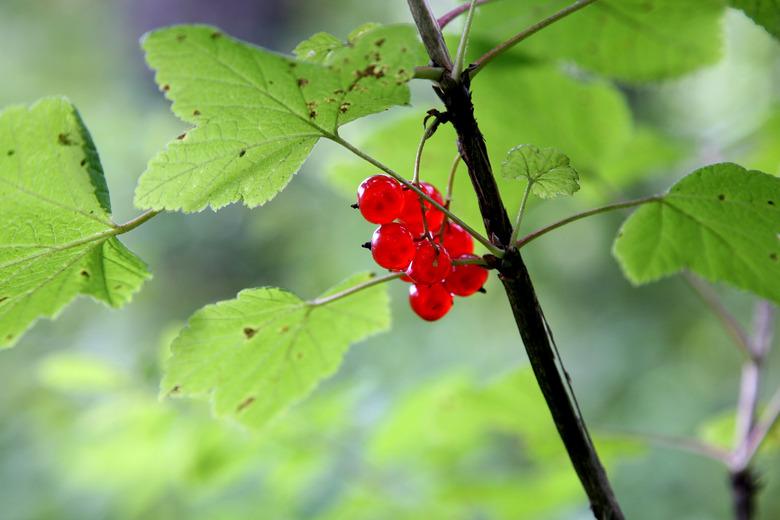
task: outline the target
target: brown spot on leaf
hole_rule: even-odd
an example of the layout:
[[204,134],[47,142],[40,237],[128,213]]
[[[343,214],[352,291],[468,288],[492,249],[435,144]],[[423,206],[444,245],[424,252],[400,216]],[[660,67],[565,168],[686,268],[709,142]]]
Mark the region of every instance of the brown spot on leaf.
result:
[[400,50],[401,53],[405,53],[409,50],[405,47],[401,47]]
[[385,38],[381,38],[377,40],[374,43],[375,46],[380,47],[385,43],[386,39]]
[[186,39],[186,35],[182,34],[180,34],[176,36],[176,41],[178,42],[182,42]]
[[350,108],[351,104],[350,102],[345,102],[340,105],[339,110],[341,113],[345,113]]
[[166,92],[170,91],[170,87],[171,88],[169,84],[164,84],[162,87],[162,91],[165,92]]
[[313,119],[316,118],[317,114],[317,105],[315,102],[311,101],[306,103],[306,105],[309,112],[309,117]]
[[6,337],[7,342],[8,341],[12,340],[14,336],[12,334],[8,334]]
[[58,135],[58,143],[61,145],[66,146],[70,146],[74,144],[74,143],[70,138],[70,137],[69,133],[61,133],[59,134]]
[[183,133],[178,136],[177,135],[177,140],[182,140],[187,136],[186,132],[184,133]]
[[80,163],[81,166],[85,166],[87,161],[86,158],[85,158],[81,160]]
[[246,153],[246,150],[245,149],[241,149],[239,153],[239,157],[243,157]]
[[335,90],[334,89],[334,94],[338,95],[342,95],[346,92],[343,89],[339,88]]
[[249,327],[245,327],[243,330],[243,334],[245,335],[247,339],[251,339],[257,332],[257,330],[253,328]]
[[215,32],[211,33],[210,37],[214,40],[218,39],[222,37],[222,33],[218,32]]
[[307,85],[309,83],[308,79],[304,78],[299,78],[298,77],[297,82],[298,87],[302,87]]
[[285,325],[286,326],[282,326],[279,331],[281,333],[285,333],[289,331],[289,326]]
[[86,270],[81,270],[80,273],[81,276],[88,279],[90,277],[90,273]]
[[180,385],[176,385],[169,391],[170,392],[167,394],[172,395],[179,393],[181,391],[181,387]]
[[193,112],[193,116],[200,116],[201,114],[202,113],[198,110],[196,108]]
[[241,402],[235,411],[240,412],[249,406],[255,401],[255,397],[251,396],[245,399],[242,403]]
[[725,195],[723,194],[719,194],[718,196],[718,200],[723,201],[725,200]]
[[9,299],[8,298],[7,296],[3,296],[1,297],[0,298],[0,303]]

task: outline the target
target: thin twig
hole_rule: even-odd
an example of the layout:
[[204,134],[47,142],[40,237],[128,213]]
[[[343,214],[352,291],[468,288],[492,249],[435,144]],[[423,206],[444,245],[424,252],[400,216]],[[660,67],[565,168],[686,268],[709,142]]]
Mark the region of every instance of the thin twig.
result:
[[702,456],[718,461],[725,464],[729,458],[729,453],[725,450],[717,446],[696,439],[658,434],[626,430],[610,429],[604,430],[598,428],[598,434],[603,436],[605,435],[613,437],[632,439],[672,448]]
[[753,358],[747,333],[732,314],[725,307],[720,300],[718,296],[710,286],[692,274],[687,272],[683,272],[683,278],[687,283],[701,299],[718,319],[733,341],[736,347],[749,359]]
[[474,65],[470,70],[470,77],[474,77],[485,65],[511,48],[515,45],[543,29],[585,7],[593,3],[598,0],[578,0],[573,4],[542,20],[524,30],[492,49],[475,61]]
[[473,20],[473,17],[476,5],[476,0],[471,0],[467,17],[457,50],[455,60],[453,67],[452,76],[455,81],[459,81],[462,73],[468,44],[469,37]]
[[[444,28],[452,21],[465,12],[469,10],[469,3],[464,3],[454,8],[438,18],[437,22],[440,29]],[[476,0],[476,5],[482,5],[487,3],[492,0]]]
[[160,213],[162,211],[156,210],[150,210],[123,224],[119,225],[114,225],[113,228],[116,235],[125,233],[130,231],[136,228],[142,224],[146,222]]

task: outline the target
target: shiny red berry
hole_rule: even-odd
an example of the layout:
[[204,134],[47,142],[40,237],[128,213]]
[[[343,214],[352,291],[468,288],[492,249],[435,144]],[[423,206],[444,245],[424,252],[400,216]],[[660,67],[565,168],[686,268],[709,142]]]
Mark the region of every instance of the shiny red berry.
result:
[[[453,294],[464,297],[469,296],[473,294],[483,287],[488,277],[488,271],[481,266],[473,264],[454,265],[451,272],[444,282],[444,287]],[[457,260],[473,259],[478,258],[475,255],[467,254],[460,256]]]
[[443,238],[441,242],[452,258],[455,258],[465,254],[471,254],[474,250],[474,244],[473,239],[470,234],[466,231],[458,224],[454,222],[447,222],[444,229]]
[[359,186],[357,192],[357,201],[360,212],[367,221],[378,224],[388,223],[400,217],[404,206],[405,198],[405,193],[401,184],[391,177],[384,175],[375,175],[363,181]]
[[[423,218],[423,207],[421,207],[419,195],[414,191],[405,187],[404,194],[404,206],[399,218],[417,238],[424,233]],[[423,199],[423,204],[425,209],[424,214],[428,229],[432,233],[437,233],[443,222],[445,215],[428,201]],[[443,198],[437,189],[432,185],[426,182],[422,182],[417,186],[431,198],[441,204],[443,204]]]
[[415,255],[416,251],[414,240],[411,234],[403,225],[396,223],[388,223],[380,226],[374,231],[371,242],[371,249],[372,255],[377,264],[387,269],[401,271],[406,269]]
[[453,304],[453,298],[449,291],[447,291],[441,283],[430,285],[411,285],[409,291],[409,299],[410,305],[414,312],[423,319],[427,321],[435,321],[443,317],[451,308]]
[[437,244],[433,244],[428,240],[424,240],[418,243],[414,257],[406,270],[406,275],[418,284],[430,284],[439,283],[443,280],[450,274],[452,266],[450,256],[445,248]]

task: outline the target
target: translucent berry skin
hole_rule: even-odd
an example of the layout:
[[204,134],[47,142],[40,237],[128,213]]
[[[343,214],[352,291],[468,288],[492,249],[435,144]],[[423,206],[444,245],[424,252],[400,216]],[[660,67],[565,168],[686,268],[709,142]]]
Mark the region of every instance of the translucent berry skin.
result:
[[441,242],[452,258],[467,254],[472,254],[474,251],[474,244],[473,239],[469,233],[462,228],[459,224],[452,222],[448,222],[445,226]]
[[430,285],[420,285],[414,284],[410,286],[409,293],[409,300],[411,308],[418,316],[427,321],[435,321],[443,317],[452,308],[453,302],[453,298],[449,291],[447,291],[441,283]]
[[387,269],[398,271],[402,271],[406,269],[416,254],[416,249],[414,240],[411,234],[403,225],[396,223],[388,223],[380,226],[374,231],[371,242],[371,252],[374,259],[378,265]]
[[433,244],[428,240],[424,240],[418,243],[414,257],[406,270],[406,275],[418,284],[432,284],[441,282],[450,275],[452,269],[452,265],[450,256],[445,248],[437,244]]
[[367,221],[377,224],[389,223],[400,217],[405,203],[405,193],[402,185],[392,178],[385,175],[374,175],[364,180],[359,186],[357,192],[357,201],[360,212]]
[[[423,218],[423,212],[420,202],[419,194],[410,189],[406,188],[404,191],[404,206],[399,219],[411,231],[416,238],[420,236],[424,233]],[[438,232],[444,220],[445,215],[428,201],[424,200],[423,202],[425,209],[425,218],[429,231],[432,233]],[[426,182],[421,182],[418,185],[421,190],[438,203],[443,204],[443,198],[437,189],[432,185]]]
[[[444,282],[444,286],[448,291],[457,296],[466,297],[471,295],[481,289],[487,280],[489,274],[487,270],[479,265],[470,264],[454,265],[451,272]],[[457,258],[457,260],[473,259],[478,257],[471,254],[465,254]]]

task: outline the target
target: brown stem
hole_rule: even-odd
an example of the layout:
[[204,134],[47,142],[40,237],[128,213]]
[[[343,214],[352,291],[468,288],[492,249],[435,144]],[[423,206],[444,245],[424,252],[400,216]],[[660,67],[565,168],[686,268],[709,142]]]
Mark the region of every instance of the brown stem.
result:
[[734,515],[735,520],[752,520],[755,509],[754,501],[758,486],[756,480],[755,476],[750,468],[745,468],[744,470],[733,472],[729,475],[732,492]]
[[[468,79],[464,74],[463,81],[456,81],[445,73],[434,89],[444,103],[457,134],[460,153],[465,163],[479,203],[479,207],[488,236],[492,242],[506,250],[502,259],[496,259],[496,265],[532,367],[557,429],[576,472],[589,498],[594,515],[600,519],[620,519],[624,518],[584,423],[577,413],[556,365],[555,356],[530,276],[519,252],[510,242],[512,227],[496,184],[484,139],[474,116]],[[447,55],[440,29],[425,0],[408,0],[409,6],[433,64],[451,70],[449,62],[439,61],[438,56]]]

